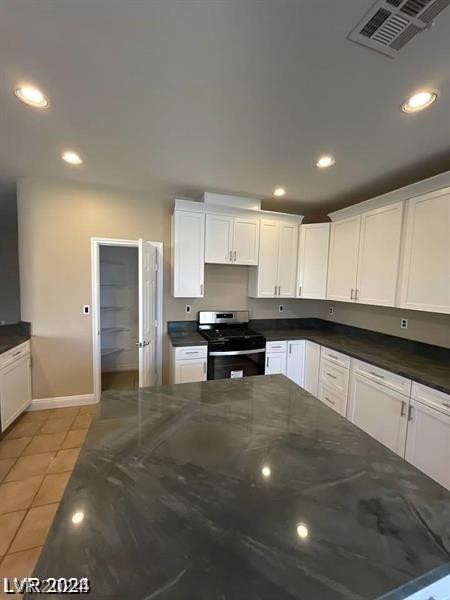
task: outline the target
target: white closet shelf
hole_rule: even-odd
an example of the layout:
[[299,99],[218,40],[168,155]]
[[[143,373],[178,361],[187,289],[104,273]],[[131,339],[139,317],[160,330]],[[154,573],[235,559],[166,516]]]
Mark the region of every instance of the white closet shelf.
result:
[[104,348],[103,350],[102,348],[101,354],[102,356],[106,356],[112,354],[125,351],[127,349],[123,348]]

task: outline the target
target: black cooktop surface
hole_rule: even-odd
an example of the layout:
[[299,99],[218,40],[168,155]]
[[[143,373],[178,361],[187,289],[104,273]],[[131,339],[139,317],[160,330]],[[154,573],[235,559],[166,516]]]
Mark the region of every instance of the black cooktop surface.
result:
[[247,327],[239,326],[226,326],[224,327],[213,327],[209,329],[200,329],[199,332],[202,335],[208,340],[214,341],[227,340],[238,338],[245,338],[243,339],[258,337],[263,338],[263,335]]

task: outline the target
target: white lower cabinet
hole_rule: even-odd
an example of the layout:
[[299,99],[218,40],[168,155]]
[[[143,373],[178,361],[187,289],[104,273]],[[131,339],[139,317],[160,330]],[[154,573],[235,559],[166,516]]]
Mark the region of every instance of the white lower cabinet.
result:
[[405,459],[443,486],[450,490],[450,416],[413,399],[411,401],[406,446]]
[[374,381],[362,375],[352,372],[350,379],[350,385],[347,418],[352,422],[393,451],[403,457],[404,455],[407,429],[407,421],[409,398]]
[[287,359],[286,355],[287,351],[287,341],[272,341],[266,343],[266,355],[265,374],[282,374],[286,375]]
[[319,381],[319,385],[318,398],[325,404],[343,416],[346,416],[347,404],[347,395],[338,392],[334,389],[322,381]]
[[187,383],[203,381],[207,380],[207,346],[175,347],[170,346],[171,378],[171,383]]
[[320,358],[320,345],[310,341],[306,341],[305,348],[304,376],[303,381],[303,386],[306,391],[317,397],[318,395],[319,376]]
[[303,386],[304,378],[305,348],[305,340],[287,341],[287,358],[286,373],[287,377],[300,386]]
[[0,356],[0,430],[3,431],[30,405],[32,400],[31,383],[31,369],[30,346],[28,341]]

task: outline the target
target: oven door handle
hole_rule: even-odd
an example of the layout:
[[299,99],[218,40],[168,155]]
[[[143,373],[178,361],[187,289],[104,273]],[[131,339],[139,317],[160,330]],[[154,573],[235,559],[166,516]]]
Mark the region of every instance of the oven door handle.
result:
[[210,351],[209,356],[226,356],[243,355],[254,354],[263,353],[265,352],[265,348],[260,348],[262,349],[243,350],[235,351],[215,352],[211,352]]

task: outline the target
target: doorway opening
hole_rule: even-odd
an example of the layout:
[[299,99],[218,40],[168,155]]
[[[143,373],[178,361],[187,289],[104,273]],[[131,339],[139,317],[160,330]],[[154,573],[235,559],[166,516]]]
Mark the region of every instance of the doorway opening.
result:
[[162,243],[139,240],[118,240],[102,238],[91,238],[92,278],[93,371],[94,377],[94,393],[96,400],[100,400],[101,393],[110,390],[131,390],[143,387],[161,384],[162,374],[162,285]]
[[116,390],[137,389],[139,385],[138,312],[138,249],[134,247],[102,245],[100,249],[100,301],[101,391]]

